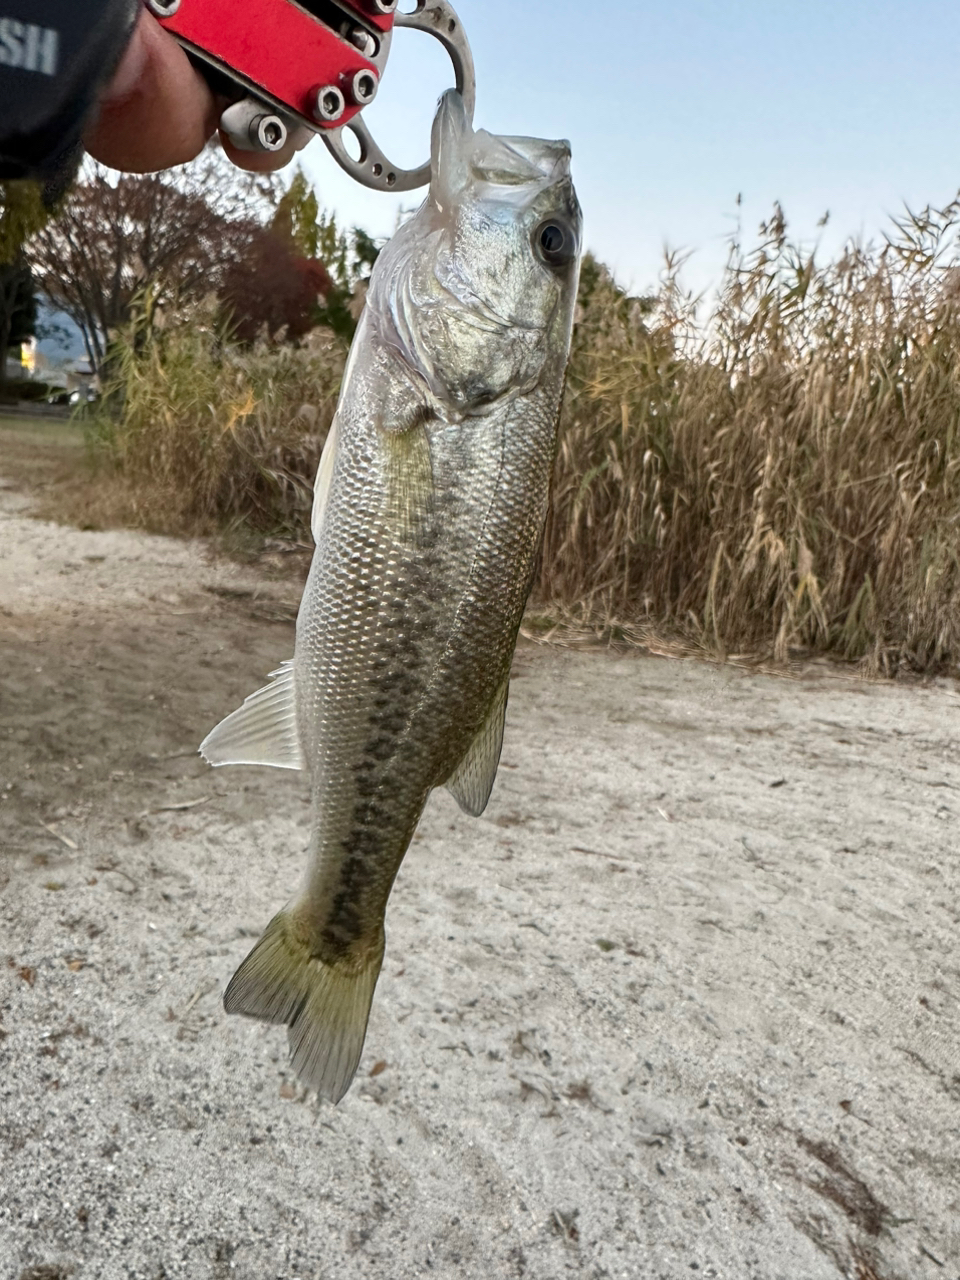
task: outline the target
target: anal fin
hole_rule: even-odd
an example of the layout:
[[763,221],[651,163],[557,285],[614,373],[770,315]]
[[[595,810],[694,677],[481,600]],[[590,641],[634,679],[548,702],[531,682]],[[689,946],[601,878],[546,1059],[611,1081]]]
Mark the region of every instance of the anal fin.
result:
[[204,759],[213,766],[248,764],[298,770],[304,766],[299,739],[295,702],[293,661],[286,661],[271,676],[271,683],[247,698],[241,707],[223,720],[205,739],[199,749]]
[[503,682],[495,697],[486,721],[461,762],[445,784],[462,809],[472,816],[480,816],[486,807],[494,784],[501,754],[509,687],[509,674]]

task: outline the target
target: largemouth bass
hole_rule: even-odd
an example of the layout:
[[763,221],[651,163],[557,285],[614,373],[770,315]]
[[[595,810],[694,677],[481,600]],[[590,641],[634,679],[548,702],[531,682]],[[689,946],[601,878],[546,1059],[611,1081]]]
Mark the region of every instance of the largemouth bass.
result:
[[301,1080],[334,1102],[343,1097],[357,1068],[384,949],[384,916],[389,893],[431,790],[446,784],[466,812],[479,816],[488,801],[499,761],[512,656],[542,537],[579,272],[581,215],[569,172],[569,144],[473,132],[458,93],[443,98],[433,131],[432,180],[428,199],[380,254],[346,370],[338,409],[319,467],[313,516],[316,549],[298,618],[295,657],[208,736],[200,750],[212,765],[255,763],[307,770],[313,792],[308,874],[298,895],[272,922],[232,979],[223,998],[227,1011],[288,1025],[292,1062]]

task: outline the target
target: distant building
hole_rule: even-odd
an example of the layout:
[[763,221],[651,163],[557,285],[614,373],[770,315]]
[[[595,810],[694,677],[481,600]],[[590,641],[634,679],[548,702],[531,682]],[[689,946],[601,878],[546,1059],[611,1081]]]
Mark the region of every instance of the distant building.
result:
[[69,316],[55,309],[41,297],[39,301],[37,336],[31,343],[27,358],[32,376],[62,385],[61,380],[51,376],[58,371],[69,369],[81,363],[89,364],[87,351],[81,331]]
[[24,343],[19,353],[12,349],[8,357],[7,379],[31,378],[72,391],[96,387],[96,377],[87,353],[82,333],[69,316],[52,308],[42,297],[39,301],[37,336]]

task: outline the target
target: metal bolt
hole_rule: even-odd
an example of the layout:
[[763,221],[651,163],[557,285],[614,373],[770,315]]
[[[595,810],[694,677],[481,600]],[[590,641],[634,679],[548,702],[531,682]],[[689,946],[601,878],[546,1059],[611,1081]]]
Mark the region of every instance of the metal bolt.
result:
[[348,26],[344,33],[347,40],[365,56],[371,59],[375,58],[379,52],[379,43],[373,35],[360,26]]
[[383,15],[391,14],[397,9],[398,0],[370,0],[370,6],[374,12]]
[[267,152],[275,152],[281,150],[287,142],[288,132],[286,125],[278,116],[265,114],[255,118],[251,123],[250,132],[251,141],[256,143],[257,147]]
[[220,128],[235,148],[245,151],[257,151],[276,152],[284,147],[290,137],[290,124],[283,116],[270,110],[269,105],[251,95],[232,104],[225,109],[220,119]]
[[371,71],[361,70],[352,77],[350,84],[350,89],[353,100],[357,105],[366,106],[375,98],[378,88],[378,79]]
[[181,0],[146,0],[146,6],[154,16],[160,19],[168,18],[174,15],[180,8]]
[[329,85],[319,87],[312,92],[310,105],[313,116],[318,122],[334,123],[342,117],[346,109],[346,101],[344,95],[338,87]]

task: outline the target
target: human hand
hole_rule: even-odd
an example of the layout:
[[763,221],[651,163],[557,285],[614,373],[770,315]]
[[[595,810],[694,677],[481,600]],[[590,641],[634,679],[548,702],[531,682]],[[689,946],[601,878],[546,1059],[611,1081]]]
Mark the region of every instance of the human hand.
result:
[[[102,95],[99,112],[84,138],[85,145],[92,157],[113,168],[134,173],[152,172],[180,165],[195,158],[215,132],[226,101],[215,96],[174,38],[145,10],[140,16],[132,38],[113,79]],[[273,153],[239,151],[221,134],[223,149],[235,165],[250,171],[266,171],[284,167],[312,135],[307,131],[294,132],[283,150]]]

